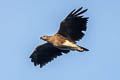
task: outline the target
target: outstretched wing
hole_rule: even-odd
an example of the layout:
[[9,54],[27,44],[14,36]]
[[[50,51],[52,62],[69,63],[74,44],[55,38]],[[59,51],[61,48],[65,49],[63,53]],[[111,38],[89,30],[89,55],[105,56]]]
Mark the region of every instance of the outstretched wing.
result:
[[30,57],[31,58],[31,62],[33,62],[36,67],[36,65],[40,65],[40,67],[42,67],[49,62],[58,56],[62,55],[62,51],[64,53],[68,53],[69,51],[70,50],[63,51],[65,50],[61,50],[55,47],[51,44],[49,43],[45,43],[45,44],[38,46],[35,50]]
[[61,22],[59,31],[56,33],[59,34],[63,35],[63,36],[68,38],[74,41],[77,41],[81,39],[84,35],[85,34],[81,31],[86,31],[86,26],[88,19],[88,17],[78,16],[86,12],[88,10],[86,9],[82,11],[81,12],[82,8],[83,7],[80,8],[77,10],[74,9],[70,14],[69,12],[69,15]]

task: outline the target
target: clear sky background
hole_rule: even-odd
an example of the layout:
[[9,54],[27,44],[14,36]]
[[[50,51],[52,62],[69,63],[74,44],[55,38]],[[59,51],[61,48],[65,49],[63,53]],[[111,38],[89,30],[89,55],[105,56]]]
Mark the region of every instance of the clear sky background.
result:
[[[120,0],[0,0],[0,80],[120,80]],[[77,9],[81,7],[82,5],[84,9],[88,8],[88,11],[83,15],[90,17],[88,23],[88,28],[85,36],[82,40],[77,43],[89,49],[91,51],[87,52],[81,52],[83,53],[75,52],[70,52],[69,54],[61,56],[56,59],[42,68],[39,68],[39,66],[35,67],[33,65],[30,61],[29,57],[32,53],[34,49],[37,45],[42,44],[45,42],[41,40],[40,41],[39,37],[45,34],[48,35],[52,35],[56,33],[59,28],[59,23],[66,17],[69,12],[75,8]]]

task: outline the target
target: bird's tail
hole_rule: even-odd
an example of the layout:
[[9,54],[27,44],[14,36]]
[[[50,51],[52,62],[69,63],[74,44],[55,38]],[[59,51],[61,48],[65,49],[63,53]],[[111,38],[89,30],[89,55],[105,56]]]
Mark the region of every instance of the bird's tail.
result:
[[80,52],[86,51],[90,51],[88,49],[80,46],[78,46],[73,49],[76,50]]

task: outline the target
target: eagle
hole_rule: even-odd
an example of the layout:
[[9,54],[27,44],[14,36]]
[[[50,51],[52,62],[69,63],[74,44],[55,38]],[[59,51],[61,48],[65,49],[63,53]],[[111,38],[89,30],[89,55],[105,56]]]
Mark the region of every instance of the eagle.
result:
[[63,21],[61,21],[59,30],[58,31],[55,35],[51,36],[45,35],[39,38],[45,41],[47,42],[41,45],[37,46],[33,52],[30,57],[32,63],[33,61],[34,65],[35,66],[40,65],[40,69],[41,68],[49,62],[56,58],[57,56],[61,56],[63,53],[66,54],[70,52],[71,50],[73,51],[77,51],[81,52],[85,51],[89,51],[88,49],[83,47],[76,44],[78,40],[79,41],[84,35],[84,31],[86,31],[87,27],[87,22],[89,17],[85,17],[82,15],[81,14],[85,13],[88,9],[81,10],[84,8],[82,6],[81,8],[72,10]]

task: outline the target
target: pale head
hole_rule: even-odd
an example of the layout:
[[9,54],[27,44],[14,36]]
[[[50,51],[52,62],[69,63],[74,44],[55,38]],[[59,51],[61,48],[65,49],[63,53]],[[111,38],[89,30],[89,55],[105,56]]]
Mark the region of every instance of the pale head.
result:
[[49,41],[47,40],[51,37],[49,36],[45,35],[39,38],[46,41]]

